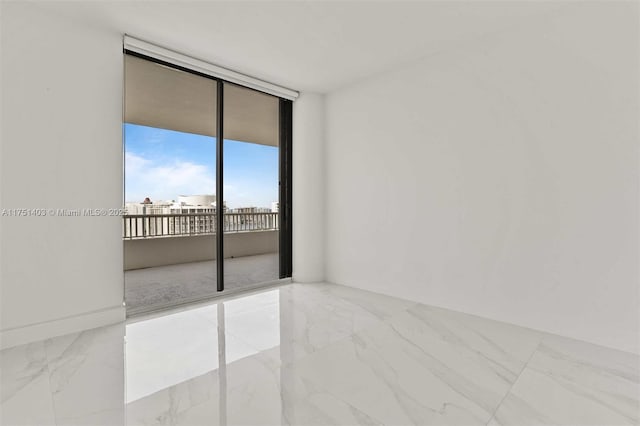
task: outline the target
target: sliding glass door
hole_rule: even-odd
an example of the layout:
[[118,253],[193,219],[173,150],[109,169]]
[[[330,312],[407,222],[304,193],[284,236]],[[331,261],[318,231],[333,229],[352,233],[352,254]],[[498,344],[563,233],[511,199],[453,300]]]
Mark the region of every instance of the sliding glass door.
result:
[[210,79],[130,55],[125,56],[124,168],[125,172],[123,232],[124,246],[125,296],[127,309],[131,312],[194,300],[216,292],[216,273],[215,216],[217,208],[216,191],[216,110],[217,82]]
[[263,283],[279,280],[279,98],[232,84],[224,83],[224,139],[223,154],[224,168],[223,177],[225,200],[227,204],[224,217],[224,289],[248,288]]
[[159,61],[132,54],[125,54],[124,169],[124,201],[123,232],[125,280],[125,299],[129,314],[211,297],[220,291],[246,288],[291,276],[290,177],[291,102]]

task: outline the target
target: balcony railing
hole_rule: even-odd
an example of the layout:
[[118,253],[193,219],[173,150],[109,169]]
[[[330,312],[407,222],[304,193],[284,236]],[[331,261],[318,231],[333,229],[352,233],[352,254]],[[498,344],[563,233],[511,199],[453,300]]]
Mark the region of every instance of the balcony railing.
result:
[[[149,238],[179,236],[210,235],[216,233],[216,214],[206,213],[190,213],[184,214],[179,213],[175,214],[131,215],[123,215],[123,239]],[[275,230],[279,229],[278,213],[226,213],[224,217],[224,232],[237,232],[252,231]]]

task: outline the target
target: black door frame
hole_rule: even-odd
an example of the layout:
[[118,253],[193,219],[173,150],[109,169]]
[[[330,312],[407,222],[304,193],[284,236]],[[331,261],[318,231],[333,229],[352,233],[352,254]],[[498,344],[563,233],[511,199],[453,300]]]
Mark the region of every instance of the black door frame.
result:
[[292,101],[280,98],[279,107],[279,137],[280,161],[279,180],[280,184],[279,205],[279,245],[280,249],[279,258],[279,275],[280,279],[287,278],[292,276]]
[[217,105],[216,110],[216,240],[216,265],[217,269],[216,280],[216,288],[219,293],[224,290],[224,216],[225,212],[223,179],[224,171],[224,163],[223,159],[224,149],[224,82],[216,79],[217,83],[216,100]]

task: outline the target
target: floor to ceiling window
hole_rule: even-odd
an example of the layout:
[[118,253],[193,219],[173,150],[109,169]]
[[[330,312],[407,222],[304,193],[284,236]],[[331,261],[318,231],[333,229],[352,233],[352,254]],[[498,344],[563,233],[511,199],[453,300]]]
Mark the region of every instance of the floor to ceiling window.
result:
[[290,101],[136,54],[127,53],[125,57],[124,171],[124,204],[123,229],[125,284],[125,299],[128,313],[132,314],[215,296],[218,292],[240,290],[274,282],[291,276],[290,181],[291,112]]

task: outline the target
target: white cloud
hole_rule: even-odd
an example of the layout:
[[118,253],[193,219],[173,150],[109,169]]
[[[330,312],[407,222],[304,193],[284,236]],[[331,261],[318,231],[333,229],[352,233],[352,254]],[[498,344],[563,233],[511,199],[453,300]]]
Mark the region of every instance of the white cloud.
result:
[[[215,168],[193,162],[176,159],[172,161],[153,160],[132,152],[125,152],[125,201],[130,202],[141,202],[148,196],[152,201],[169,200],[176,200],[179,195],[216,194]],[[227,206],[231,208],[255,206],[260,207],[270,207],[272,201],[277,201],[277,183],[259,182],[252,179],[240,179],[224,185],[224,196]]]
[[191,162],[178,160],[168,163],[160,163],[130,152],[125,152],[125,197],[127,201],[136,202],[141,202],[145,197],[149,197],[153,200],[165,200],[176,199],[178,195],[203,194],[215,194],[215,171],[204,165]]

